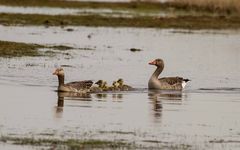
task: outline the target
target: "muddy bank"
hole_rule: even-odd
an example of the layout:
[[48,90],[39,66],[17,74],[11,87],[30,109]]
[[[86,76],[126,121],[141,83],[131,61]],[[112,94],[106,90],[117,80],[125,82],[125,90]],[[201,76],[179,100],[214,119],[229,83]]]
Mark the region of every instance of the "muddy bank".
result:
[[77,16],[65,15],[59,15],[53,16],[49,15],[19,14],[8,14],[0,13],[0,24],[5,25],[34,25],[47,26],[45,27],[52,26],[66,26],[70,25],[75,26],[92,26],[96,27],[100,26],[113,27],[139,27],[162,28],[172,28],[195,29],[240,29],[240,17],[214,17],[204,16],[194,17],[190,16],[174,17],[166,18],[168,17],[162,17],[158,18],[154,17],[144,17],[126,18],[106,17],[98,15]]

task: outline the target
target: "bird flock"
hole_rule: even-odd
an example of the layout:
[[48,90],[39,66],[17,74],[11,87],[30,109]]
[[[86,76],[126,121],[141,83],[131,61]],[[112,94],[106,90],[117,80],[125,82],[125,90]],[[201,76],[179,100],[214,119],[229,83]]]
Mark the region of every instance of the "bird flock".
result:
[[[59,84],[58,87],[58,91],[63,92],[74,92],[85,93],[90,92],[94,93],[94,92],[115,91],[129,91],[134,90],[134,88],[124,83],[124,80],[121,78],[117,80],[112,82],[112,85],[108,86],[107,82],[103,80],[98,80],[97,82],[93,83],[93,81],[89,80],[81,81],[77,81],[64,84],[64,72],[63,68],[59,67],[61,68],[57,68],[53,74],[53,75],[57,75]],[[157,67],[156,69],[151,76],[148,82],[148,88],[150,89],[165,90],[181,90],[185,87],[186,83],[191,80],[181,77],[178,76],[174,77],[165,77],[159,78],[159,76],[162,72],[164,68],[164,63],[162,59],[159,58],[149,62],[149,65],[153,65]]]

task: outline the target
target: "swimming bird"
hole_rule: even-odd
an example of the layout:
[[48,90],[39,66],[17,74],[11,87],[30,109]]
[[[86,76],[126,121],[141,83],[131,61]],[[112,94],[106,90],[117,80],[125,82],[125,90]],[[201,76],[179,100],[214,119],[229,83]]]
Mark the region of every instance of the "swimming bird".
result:
[[119,91],[120,90],[118,82],[114,81],[113,80],[112,87],[111,85],[108,89],[111,91]]
[[91,92],[102,92],[105,87],[104,86],[104,81],[103,80],[99,80],[96,82],[94,83],[98,85],[99,86],[92,86],[90,89]]
[[131,86],[124,84],[123,78],[122,80],[121,78],[117,80],[118,85],[119,84],[118,88],[119,86],[120,90],[125,91],[132,90],[133,88]]
[[185,79],[181,77],[170,77],[158,78],[158,77],[163,70],[164,68],[164,61],[161,59],[156,59],[148,64],[153,65],[155,65],[157,68],[150,78],[148,84],[148,88],[151,89],[155,89],[172,90],[182,90],[185,86],[188,81],[190,81],[189,79]]
[[94,93],[97,92],[102,92],[103,91],[102,88],[96,86],[92,86],[91,88],[90,86],[90,92]]
[[53,74],[53,75],[57,75],[58,76],[58,80],[59,84],[58,87],[58,91],[65,92],[73,92],[86,93],[90,91],[90,87],[92,86],[93,82],[91,80],[79,81],[72,82],[65,84],[64,81],[64,72],[63,68],[57,68]]
[[107,91],[109,87],[107,86],[107,82],[102,80],[98,80],[95,84],[97,84],[98,85],[101,90],[102,88],[102,91]]

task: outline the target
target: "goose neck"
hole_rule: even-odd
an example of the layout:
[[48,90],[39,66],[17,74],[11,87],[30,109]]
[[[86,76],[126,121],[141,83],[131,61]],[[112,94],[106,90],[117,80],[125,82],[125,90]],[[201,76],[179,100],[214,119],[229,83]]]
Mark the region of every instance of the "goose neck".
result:
[[64,75],[58,75],[59,86],[62,85],[64,85]]
[[162,66],[157,66],[157,68],[152,75],[152,78],[158,78],[158,77],[163,70],[164,67]]

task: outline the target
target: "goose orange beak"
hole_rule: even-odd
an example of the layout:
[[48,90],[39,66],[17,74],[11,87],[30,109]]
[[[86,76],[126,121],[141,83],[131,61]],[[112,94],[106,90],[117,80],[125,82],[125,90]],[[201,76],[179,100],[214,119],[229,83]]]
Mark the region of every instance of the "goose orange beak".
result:
[[149,62],[149,65],[156,65],[156,61],[155,60],[151,62]]

